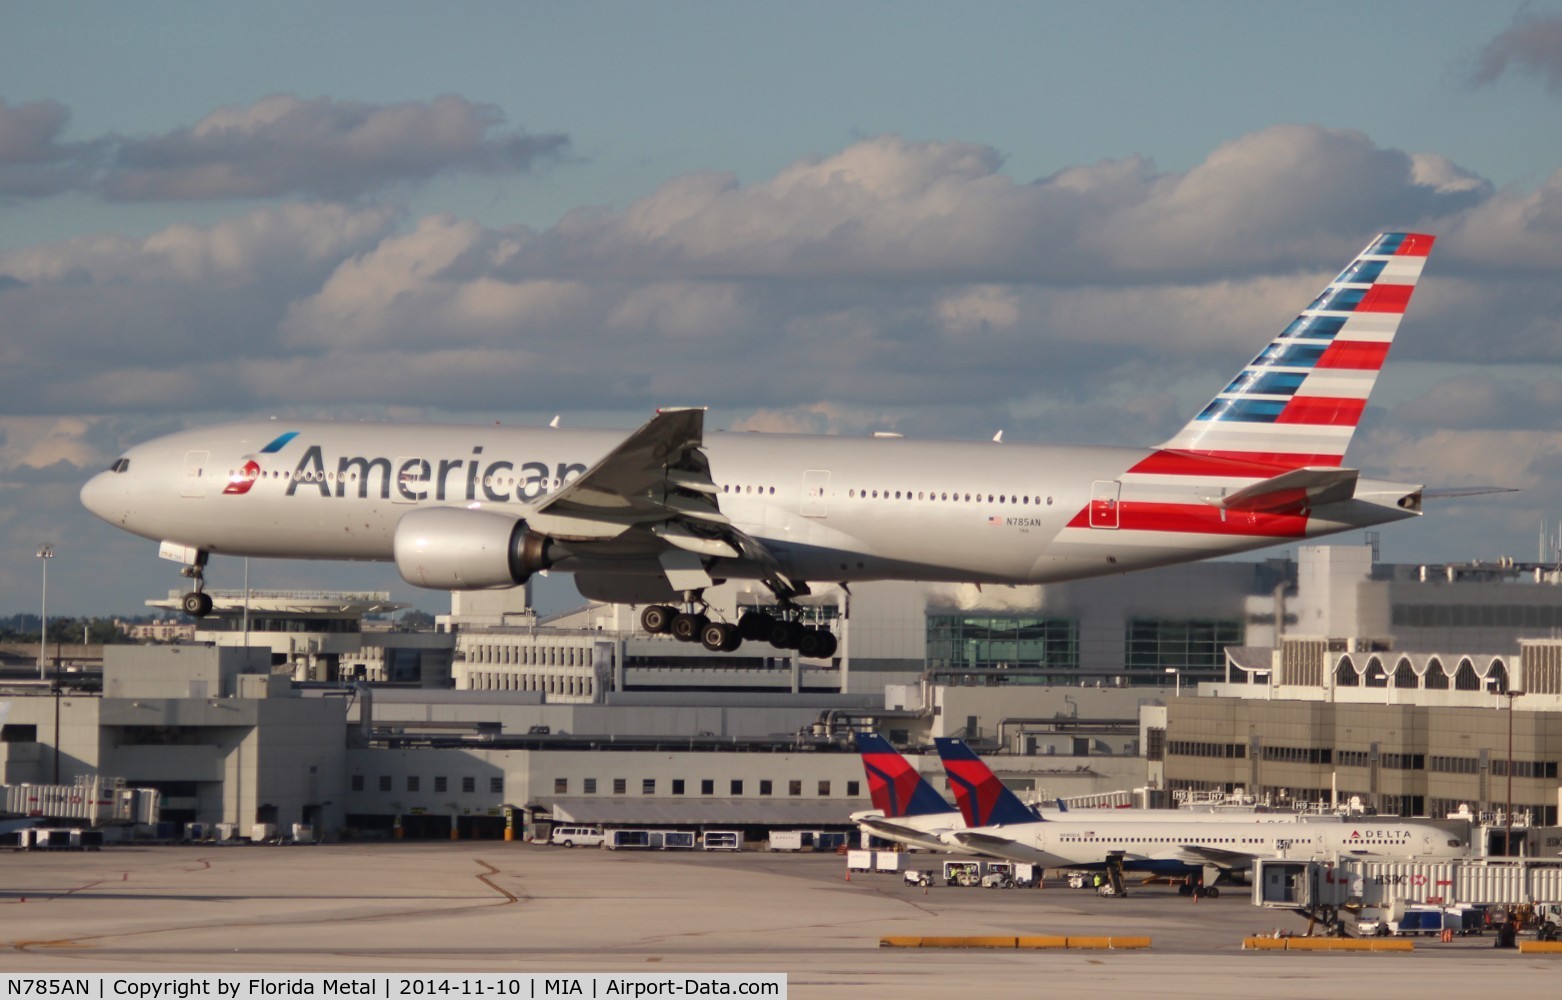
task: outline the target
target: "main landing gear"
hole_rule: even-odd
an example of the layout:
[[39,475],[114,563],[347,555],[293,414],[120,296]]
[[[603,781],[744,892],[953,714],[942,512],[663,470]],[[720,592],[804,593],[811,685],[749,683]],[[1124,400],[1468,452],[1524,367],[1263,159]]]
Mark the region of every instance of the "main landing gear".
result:
[[209,554],[204,551],[199,551],[193,564],[184,566],[180,571],[181,575],[193,580],[193,590],[183,595],[181,599],[181,610],[187,615],[193,618],[204,618],[211,613],[213,606],[212,598],[204,592],[204,568]]
[[834,635],[826,629],[805,626],[797,619],[795,609],[783,608],[780,617],[757,609],[745,612],[736,625],[710,621],[703,613],[691,610],[681,612],[669,605],[650,605],[641,613],[641,625],[648,633],[669,635],[683,642],[700,642],[705,648],[714,652],[733,652],[745,641],[764,641],[777,648],[795,650],[804,658],[829,659],[836,652],[838,644]]

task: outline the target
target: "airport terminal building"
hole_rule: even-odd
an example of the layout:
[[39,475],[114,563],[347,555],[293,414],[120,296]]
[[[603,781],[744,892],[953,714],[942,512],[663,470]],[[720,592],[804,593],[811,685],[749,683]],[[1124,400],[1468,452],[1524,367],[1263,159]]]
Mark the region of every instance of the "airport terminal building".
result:
[[[814,615],[841,639],[835,658],[813,662],[767,647],[724,655],[636,632],[634,610],[604,605],[545,622],[505,595],[459,595],[437,629],[415,633],[363,621],[386,595],[278,600],[239,629],[222,603],[191,644],[107,647],[100,690],[15,678],[5,686],[0,771],[5,783],[66,784],[93,774],[161,790],[165,819],[248,829],[299,825],[319,836],[489,837],[537,830],[550,822],[740,830],[753,840],[774,829],[845,829],[847,814],[868,805],[861,764],[849,747],[850,731],[875,728],[914,752],[942,734],[966,737],[1011,785],[1040,799],[1141,789],[1140,798],[1167,804],[1178,795],[1239,789],[1285,803],[1358,803],[1389,814],[1438,814],[1458,806],[1524,813],[1537,824],[1556,822],[1562,723],[1562,647],[1549,640],[1562,616],[1562,593],[1553,574],[1511,565],[1424,568],[1374,565],[1369,546],[1313,547],[1264,563],[1206,563],[1042,588],[866,586],[818,597]],[[757,596],[730,589],[716,599],[732,615]],[[912,758],[943,786],[935,758]]]

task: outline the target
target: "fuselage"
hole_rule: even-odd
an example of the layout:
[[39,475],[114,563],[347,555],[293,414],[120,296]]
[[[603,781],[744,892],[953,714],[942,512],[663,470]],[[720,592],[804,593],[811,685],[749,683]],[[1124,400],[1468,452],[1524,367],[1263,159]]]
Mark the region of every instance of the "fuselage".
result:
[[1388,818],[1371,818],[1367,820],[1296,822],[1281,815],[1260,813],[1238,818],[1224,817],[1217,822],[1151,821],[1104,823],[1074,820],[976,828],[945,834],[945,840],[998,857],[1052,867],[1081,867],[1103,864],[1111,854],[1120,852],[1126,869],[1169,871],[1204,867],[1245,868],[1253,858],[1306,858],[1354,855],[1401,859],[1465,857],[1469,845],[1442,828],[1428,823]]
[[[1337,515],[1319,511],[1273,514],[1221,511],[1211,500],[1257,478],[1251,471],[1221,479],[1144,472],[1153,450],[710,432],[703,441],[720,510],[737,527],[763,542],[792,577],[817,581],[890,579],[1021,584],[1066,580],[1238,552],[1410,516],[1409,511],[1354,500]],[[82,501],[103,519],[138,535],[216,554],[281,558],[391,560],[395,523],[410,510],[431,506],[481,509],[526,517],[529,510],[582,474],[623,439],[623,431],[273,421],[233,424],[175,434],[134,447],[83,487]],[[574,546],[557,568],[578,571],[644,556],[642,551],[587,544]],[[715,560],[712,575],[743,578],[756,572],[745,560]]]

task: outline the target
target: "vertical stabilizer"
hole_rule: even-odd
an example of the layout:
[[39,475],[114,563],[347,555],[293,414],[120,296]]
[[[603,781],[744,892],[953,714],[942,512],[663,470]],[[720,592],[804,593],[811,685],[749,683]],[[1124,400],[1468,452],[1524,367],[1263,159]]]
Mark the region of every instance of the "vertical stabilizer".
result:
[[946,770],[958,805],[968,827],[980,827],[1007,824],[1036,822],[1040,817],[1027,806],[994,775],[990,768],[974,753],[964,741],[956,738],[935,738],[935,743]]
[[856,733],[856,747],[861,754],[872,804],[888,819],[950,812],[949,805],[904,756],[894,749],[888,741],[878,734]]
[[1435,238],[1424,234],[1388,233],[1379,235],[1280,335],[1191,421],[1163,446],[1153,465],[1176,465],[1175,453],[1253,467],[1252,475],[1266,477],[1282,470],[1313,466],[1340,466]]

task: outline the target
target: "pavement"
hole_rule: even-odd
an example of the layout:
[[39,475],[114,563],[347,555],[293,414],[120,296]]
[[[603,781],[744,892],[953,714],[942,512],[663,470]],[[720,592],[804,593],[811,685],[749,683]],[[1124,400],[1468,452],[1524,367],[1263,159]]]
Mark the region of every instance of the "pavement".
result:
[[[1493,948],[1491,937],[1418,941],[1412,954],[1319,954],[1242,951],[1243,937],[1275,931],[1305,933],[1303,917],[1254,907],[1242,888],[1196,902],[1167,886],[1133,887],[1125,900],[1049,884],[1044,890],[905,886],[898,874],[847,874],[843,857],[811,854],[615,852],[490,841],[296,846],[114,846],[88,853],[17,852],[0,858],[0,972],[279,972],[786,973],[791,998],[880,997],[891,1000],[958,997],[1085,996],[1108,990],[1113,997],[1371,998],[1477,996],[1497,988],[1550,996],[1562,970],[1562,956],[1530,956]],[[898,935],[981,936],[1051,935],[1149,936],[1153,945],[1146,951],[886,950],[879,939]]]

